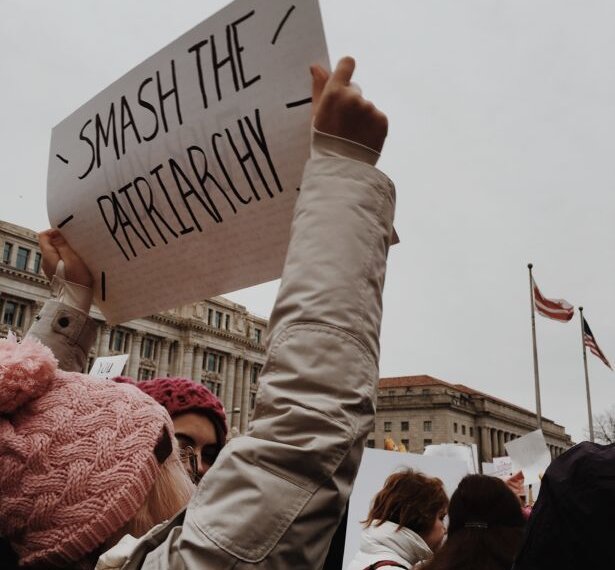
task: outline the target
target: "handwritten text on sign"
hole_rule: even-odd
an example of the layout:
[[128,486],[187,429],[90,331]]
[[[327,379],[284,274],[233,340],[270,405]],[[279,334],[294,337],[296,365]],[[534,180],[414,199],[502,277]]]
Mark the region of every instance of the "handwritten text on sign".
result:
[[314,62],[329,67],[317,0],[293,2],[237,0],[123,76],[53,129],[48,180],[48,209],[51,224],[61,230],[94,273],[96,302],[109,321],[119,322],[279,277],[287,247],[291,216],[309,146],[311,80],[308,66]]

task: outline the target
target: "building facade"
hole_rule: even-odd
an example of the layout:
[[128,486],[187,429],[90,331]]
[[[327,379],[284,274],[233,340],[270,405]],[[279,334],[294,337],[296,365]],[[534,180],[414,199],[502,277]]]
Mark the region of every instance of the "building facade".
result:
[[[536,415],[530,411],[460,384],[453,384],[425,375],[381,379],[378,388],[375,428],[368,436],[368,447],[384,448],[384,440],[389,437],[397,443],[403,443],[409,452],[422,453],[426,445],[445,443],[476,444],[479,451],[479,459],[483,462],[491,462],[493,458],[506,455],[505,443],[537,429]],[[542,426],[547,444],[553,457],[557,456],[574,444],[563,427],[543,417]]]
[[[229,416],[229,427],[244,433],[253,408],[258,379],[265,357],[264,342],[268,321],[247,312],[245,307],[220,297],[216,297],[114,326],[108,326],[99,310],[94,305],[90,313],[98,325],[97,339],[89,354],[88,371],[97,356],[130,354],[123,373],[139,380],[158,377],[175,376],[188,377],[207,386],[221,399]],[[5,337],[11,329],[20,338],[26,333],[33,319],[50,295],[49,283],[42,271],[42,260],[36,232],[0,220],[0,337]]]

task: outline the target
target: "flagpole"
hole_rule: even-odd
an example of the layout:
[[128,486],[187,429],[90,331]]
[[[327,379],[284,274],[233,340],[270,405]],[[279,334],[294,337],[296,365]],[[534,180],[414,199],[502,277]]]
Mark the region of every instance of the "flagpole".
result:
[[582,343],[585,379],[588,413],[589,429],[590,440],[593,444],[594,440],[593,418],[592,413],[590,392],[588,371],[585,340],[584,338],[585,334],[584,325],[583,308],[581,305],[579,308],[581,331],[581,339]]
[[534,371],[535,387],[536,409],[536,416],[538,429],[542,429],[542,420],[540,395],[539,374],[536,337],[534,300],[533,281],[532,271],[533,265],[532,263],[528,263],[529,274],[530,294],[531,316],[532,335],[533,345],[533,355]]

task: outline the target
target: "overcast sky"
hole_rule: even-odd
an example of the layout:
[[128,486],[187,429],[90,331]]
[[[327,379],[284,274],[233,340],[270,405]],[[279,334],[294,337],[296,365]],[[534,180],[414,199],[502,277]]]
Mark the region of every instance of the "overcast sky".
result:
[[[615,70],[615,4],[607,1],[533,0],[442,0],[435,2],[408,0],[321,0],[321,5],[331,61],[349,53],[357,58],[356,82],[390,118],[390,131],[379,166],[397,185],[396,227],[403,242],[391,250],[385,295],[381,376],[429,374],[448,381],[462,383],[534,410],[527,262],[534,262],[536,280],[546,297],[562,297],[585,308],[586,317],[606,355],[615,361],[614,191]],[[45,201],[47,165],[51,128],[124,73],[226,4],[222,1],[145,2],[110,0],[104,2],[0,0],[0,134],[1,168],[0,219],[41,231],[48,226]],[[537,317],[543,415],[565,426],[575,440],[582,439],[587,420],[579,321],[577,316],[567,325]],[[595,414],[615,404],[615,375],[590,353],[589,368]],[[278,282],[228,295],[259,315],[269,315]]]

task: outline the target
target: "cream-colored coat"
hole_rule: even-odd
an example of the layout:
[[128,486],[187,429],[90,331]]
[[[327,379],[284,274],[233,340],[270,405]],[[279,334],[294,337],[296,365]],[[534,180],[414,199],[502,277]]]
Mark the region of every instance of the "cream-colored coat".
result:
[[290,243],[278,297],[271,317],[267,345],[267,359],[261,375],[254,414],[246,435],[232,439],[203,479],[186,512],[161,528],[156,528],[143,539],[111,551],[99,561],[99,568],[190,569],[320,569],[352,487],[368,433],[373,426],[375,393],[378,380],[379,338],[386,259],[391,234],[395,197],[392,182],[375,168],[351,159],[321,158],[308,161],[295,211]]

